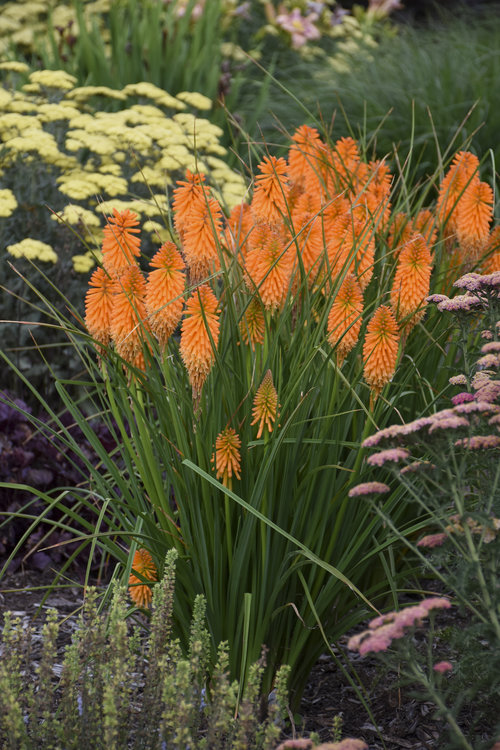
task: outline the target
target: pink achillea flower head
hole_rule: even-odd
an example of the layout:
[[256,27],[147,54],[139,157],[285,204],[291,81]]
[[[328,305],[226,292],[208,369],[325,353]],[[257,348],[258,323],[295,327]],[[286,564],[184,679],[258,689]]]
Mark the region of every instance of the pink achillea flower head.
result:
[[388,462],[397,462],[405,460],[409,456],[409,452],[405,449],[399,448],[391,448],[375,454],[371,456],[367,459],[367,463],[372,466],[381,466]]
[[471,272],[464,275],[454,282],[453,286],[457,288],[465,289],[471,292],[476,291],[482,287],[479,281],[481,274]]
[[500,353],[500,341],[490,341],[482,346],[481,351],[482,354],[499,353]]
[[444,301],[449,299],[450,298],[445,295],[441,294],[432,294],[426,298],[427,303],[428,302],[437,304]]
[[424,607],[427,611],[431,611],[433,609],[448,609],[452,606],[450,601],[445,597],[430,597],[422,602],[418,605]]
[[484,305],[479,298],[468,293],[453,298],[444,300],[438,303],[437,307],[439,311],[444,312],[442,311],[451,312],[457,314],[468,314],[473,312]]
[[436,663],[433,668],[433,670],[439,673],[444,674],[444,673],[452,671],[453,667],[451,663],[447,661],[443,661]]
[[451,415],[435,420],[433,424],[429,428],[429,432],[430,434],[439,430],[447,430],[458,429],[464,427],[469,427],[469,421],[465,417],[461,417],[456,415]]
[[417,547],[423,547],[431,549],[440,546],[445,542],[447,538],[447,534],[444,532],[423,536],[417,543]]
[[462,415],[464,414],[479,413],[498,413],[500,410],[500,406],[484,401],[473,401],[475,402],[461,404],[457,405],[454,409],[455,413]]
[[484,436],[473,436],[469,438],[465,438],[455,441],[454,445],[458,447],[463,447],[472,450],[482,450],[495,449],[500,447],[500,437],[493,435],[488,435]]
[[489,353],[478,359],[476,364],[478,368],[483,369],[494,370],[498,368],[500,364],[498,355],[493,353]]
[[401,469],[400,472],[403,475],[415,473],[423,469],[429,470],[430,469],[437,469],[436,465],[430,462],[425,460],[416,461],[409,464]]
[[384,483],[378,482],[365,482],[357,485],[349,490],[348,495],[350,497],[356,497],[369,495],[374,494],[382,494],[386,493],[390,491],[390,487]]
[[449,380],[450,385],[467,385],[467,379],[465,375],[466,374],[458,374],[460,375],[452,376]]
[[450,399],[455,406],[461,404],[468,402],[474,401],[475,395],[471,393],[467,392],[464,392],[457,394]]

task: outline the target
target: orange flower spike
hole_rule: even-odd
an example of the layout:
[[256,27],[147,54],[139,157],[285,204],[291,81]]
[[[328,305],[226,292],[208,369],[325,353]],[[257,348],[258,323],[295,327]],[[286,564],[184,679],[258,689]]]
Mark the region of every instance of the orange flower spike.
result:
[[187,170],[185,181],[177,181],[177,186],[173,192],[173,198],[174,224],[180,236],[182,236],[187,224],[193,206],[199,199],[203,199],[207,194],[207,189],[203,184],[205,181],[205,177],[202,173],[195,174]]
[[456,218],[460,201],[466,187],[478,170],[479,168],[479,160],[472,152],[461,151],[456,154],[448,171],[440,185],[436,211],[438,218],[442,224],[448,224],[450,231],[454,232],[456,229]]
[[110,329],[117,353],[128,362],[141,364],[144,360],[138,355],[143,353],[143,347],[147,340],[145,329],[150,329],[147,320],[147,313],[145,304],[146,282],[138,266],[130,266],[114,283],[114,299],[112,311]]
[[106,271],[111,275],[119,275],[129,266],[135,263],[135,259],[140,253],[140,238],[134,235],[139,233],[137,214],[127,210],[120,212],[113,208],[113,217],[108,218],[104,231],[104,238],[102,243],[103,265]]
[[292,212],[293,229],[305,274],[313,281],[311,271],[318,266],[323,249],[324,239],[321,215],[321,202],[317,194],[304,193],[298,200]]
[[432,257],[428,246],[421,234],[414,234],[402,249],[398,261],[390,296],[391,306],[398,321],[405,321],[404,325],[406,334],[422,319],[425,313],[425,302],[430,290],[430,281],[432,270]]
[[219,256],[219,246],[222,227],[222,212],[219,204],[215,199],[204,196],[193,201],[188,221],[183,237],[183,251],[190,273],[190,283],[195,284],[201,282],[211,273],[220,267]]
[[113,302],[113,280],[106,272],[103,268],[98,268],[93,273],[89,282],[89,288],[86,294],[85,301],[85,323],[88,331],[91,336],[102,344],[107,345],[111,338],[111,318]]
[[216,478],[221,480],[223,485],[231,489],[233,475],[239,480],[241,477],[241,456],[240,451],[241,443],[241,439],[233,428],[227,427],[218,434],[216,441],[215,463],[216,469]]
[[[151,607],[152,595],[151,585],[144,583],[144,579],[154,582],[158,581],[158,575],[156,567],[149,552],[144,549],[137,549],[134,555],[132,567],[134,572],[131,573],[129,579],[129,594],[136,606],[146,608]],[[135,576],[137,572],[141,577]]]
[[493,203],[494,199],[492,187],[476,178],[472,180],[465,190],[458,207],[456,222],[456,231],[459,244],[465,261],[473,263],[478,261],[483,254],[488,241],[491,222],[493,218]]
[[278,405],[278,395],[274,385],[271,370],[268,370],[265,375],[256,393],[254,400],[252,413],[253,419],[251,425],[259,424],[257,435],[257,440],[261,437],[265,426],[270,434],[272,432],[277,413]]
[[184,301],[183,297],[186,282],[184,273],[185,265],[181,256],[173,242],[165,242],[150,261],[151,268],[157,269],[149,273],[146,281],[145,304],[153,334],[157,337],[160,347],[164,349],[169,338],[178,326],[181,318]]
[[290,286],[294,263],[294,256],[293,249],[287,246],[288,242],[284,233],[277,228],[266,224],[259,224],[252,235],[254,246],[247,255],[245,266],[247,285],[251,292],[257,292],[260,297],[265,308],[269,310],[279,309],[286,299]]
[[227,224],[225,232],[226,244],[232,254],[241,254],[243,261],[248,251],[251,233],[254,227],[254,220],[250,205],[246,203],[242,203],[234,206],[227,220]]
[[304,125],[298,128],[292,137],[293,142],[288,153],[288,173],[293,183],[309,193],[309,188],[321,185],[321,175],[324,170],[324,144],[315,128]]
[[335,298],[329,313],[327,327],[329,344],[336,348],[337,362],[339,367],[347,355],[354,347],[358,340],[362,323],[363,301],[362,291],[356,279],[352,274],[347,274]]
[[287,163],[283,157],[266,156],[258,166],[261,173],[255,179],[255,185],[251,204],[252,210],[257,220],[273,223],[281,221],[282,217],[287,215],[287,203],[289,188],[287,181]]
[[254,296],[245,311],[239,325],[240,330],[243,342],[250,345],[252,349],[255,349],[255,345],[264,343],[265,325],[264,310],[258,296]]
[[218,305],[218,300],[208,285],[201,285],[194,290],[186,305],[186,309],[181,329],[180,348],[181,357],[186,367],[193,392],[193,400],[198,401],[204,383],[215,361],[214,350],[218,344],[220,323],[217,311]]
[[500,223],[491,231],[484,253],[484,258],[481,271],[484,274],[490,274],[500,270]]
[[372,390],[376,397],[383,388],[391,379],[395,371],[397,359],[399,342],[399,335],[398,326],[394,315],[388,306],[380,306],[375,312],[367,327],[363,348],[364,376],[365,380]]

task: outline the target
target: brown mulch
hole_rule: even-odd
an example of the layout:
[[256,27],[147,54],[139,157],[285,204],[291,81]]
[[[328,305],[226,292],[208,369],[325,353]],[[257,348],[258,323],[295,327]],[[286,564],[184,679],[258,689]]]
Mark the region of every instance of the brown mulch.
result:
[[[395,678],[382,674],[376,659],[362,658],[346,650],[347,636],[334,648],[334,652],[344,663],[355,669],[371,711],[371,717],[367,712],[356,690],[330,655],[323,655],[315,665],[305,689],[297,719],[296,736],[306,736],[314,730],[324,742],[331,741],[334,718],[338,715],[342,722],[342,736],[364,739],[372,750],[438,750],[442,724],[434,718],[434,707],[427,702],[417,700],[410,689],[397,688]],[[82,588],[67,582],[64,588],[57,588],[41,603],[55,575],[52,571],[39,572],[29,569],[6,574],[0,584],[0,613],[10,610],[25,622],[32,622],[38,634],[45,619],[47,608],[55,608],[62,617],[58,646],[61,664],[65,647],[69,644],[76,627],[77,614],[82,597]],[[34,643],[33,660],[37,660],[41,638],[39,634]]]

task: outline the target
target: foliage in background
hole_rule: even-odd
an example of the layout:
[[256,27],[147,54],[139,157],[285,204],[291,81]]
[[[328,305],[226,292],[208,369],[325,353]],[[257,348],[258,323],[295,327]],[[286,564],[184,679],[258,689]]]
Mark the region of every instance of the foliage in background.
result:
[[[389,480],[404,488],[403,502],[417,503],[430,519],[426,534],[415,543],[406,541],[421,560],[423,575],[437,578],[453,596],[462,618],[446,637],[438,631],[439,657],[436,653],[432,629],[423,653],[400,622],[412,623],[407,608],[394,616],[389,615],[352,643],[360,652],[381,651],[382,662],[394,668],[395,661],[386,650],[395,638],[396,669],[429,700],[446,723],[441,747],[488,750],[500,740],[500,725],[498,718],[500,631],[498,582],[500,541],[500,434],[500,271],[486,275],[468,273],[454,284],[463,292],[451,299],[443,295],[433,295],[439,311],[453,314],[458,328],[464,371],[449,378],[454,390],[449,407],[403,426],[380,431],[365,440],[364,447],[379,449],[366,460],[372,468],[368,478]],[[378,511],[395,533],[398,524],[379,507]],[[370,489],[369,483],[350,491],[353,496]]]
[[227,643],[221,643],[213,655],[205,622],[205,602],[202,596],[196,597],[193,607],[188,648],[184,653],[172,632],[176,554],[173,550],[167,556],[163,579],[155,587],[150,629],[145,637],[143,628],[136,624],[132,629],[128,626],[125,590],[115,586],[108,615],[99,614],[97,591],[88,589],[79,625],[60,665],[57,649],[59,626],[57,611],[50,610],[42,630],[41,652],[35,675],[30,661],[35,647],[32,625],[26,627],[9,613],[5,613],[1,643],[0,686],[0,739],[5,750],[62,747],[76,750],[84,746],[115,749],[126,747],[156,750],[163,747],[176,748],[275,748],[284,720],[288,717],[287,694],[288,669],[284,667],[278,672],[273,699],[266,708],[266,716],[261,719],[260,690],[265,656],[251,666],[246,689],[241,694],[238,684],[229,680]]

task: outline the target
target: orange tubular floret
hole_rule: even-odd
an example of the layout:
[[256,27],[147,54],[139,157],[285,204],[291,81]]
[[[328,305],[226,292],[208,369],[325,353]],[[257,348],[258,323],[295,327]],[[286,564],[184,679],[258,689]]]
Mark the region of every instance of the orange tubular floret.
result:
[[219,204],[215,199],[204,197],[194,200],[189,216],[189,221],[185,229],[183,237],[183,251],[190,273],[190,283],[198,283],[205,279],[208,275],[220,267],[219,255],[220,237],[222,229],[222,212]]
[[250,236],[255,224],[250,205],[246,203],[242,203],[234,206],[227,220],[227,224],[225,232],[226,244],[232,254],[240,255],[243,261],[249,248]]
[[303,125],[297,129],[292,138],[293,143],[288,152],[288,174],[295,185],[301,190],[316,192],[321,183],[325,165],[325,145],[321,139],[316,128]]
[[432,257],[427,244],[421,234],[414,234],[401,250],[390,295],[391,305],[398,321],[404,321],[406,332],[422,319],[425,313],[425,302],[430,290],[430,281],[432,270]]
[[240,453],[241,439],[233,428],[228,427],[220,432],[216,439],[216,451],[215,456],[216,474],[216,478],[221,480],[224,486],[231,488],[233,474],[237,479],[241,479],[241,457]]
[[482,264],[482,274],[488,274],[500,271],[500,225],[498,225],[491,231],[484,253],[485,258]]
[[169,338],[178,326],[181,318],[184,301],[183,296],[185,289],[185,264],[174,243],[166,241],[151,260],[150,266],[155,269],[149,273],[146,282],[145,303],[152,331],[158,340],[160,347],[164,349]]
[[272,223],[281,221],[282,217],[287,215],[287,201],[289,190],[287,179],[287,164],[285,159],[267,155],[258,166],[261,173],[255,179],[255,186],[251,204],[252,210],[258,221],[266,221]]
[[258,296],[254,296],[247,307],[239,324],[241,335],[244,343],[251,346],[253,350],[257,344],[262,344],[264,340],[265,328],[264,308]]
[[91,336],[102,344],[107,345],[111,338],[111,318],[113,302],[113,280],[106,272],[103,268],[98,268],[93,273],[89,282],[89,288],[86,294],[85,301],[85,323],[88,331]]
[[339,367],[347,355],[357,343],[362,323],[363,301],[362,291],[356,279],[352,274],[347,274],[335,298],[329,313],[327,327],[329,344],[336,348],[337,362]]
[[318,194],[304,193],[298,200],[292,212],[292,221],[294,234],[304,272],[308,278],[309,284],[313,282],[317,273],[323,250],[324,242],[323,224],[321,214],[321,203]]
[[182,323],[180,345],[180,351],[182,359],[186,367],[193,392],[193,400],[198,401],[204,383],[215,361],[214,349],[218,344],[220,323],[217,311],[218,301],[214,294],[208,285],[201,285],[194,290],[186,305],[185,316]]
[[375,312],[367,327],[363,348],[364,376],[365,380],[376,396],[391,379],[395,371],[397,360],[399,341],[399,334],[397,322],[390,308],[386,306],[380,306]]
[[477,262],[483,254],[489,238],[490,225],[493,218],[493,191],[489,185],[475,177],[466,188],[459,204],[456,220],[456,233],[464,261],[472,263]]
[[111,318],[111,333],[117,353],[125,360],[142,368],[144,367],[143,350],[144,346],[147,341],[147,332],[149,328],[145,303],[146,282],[138,266],[129,266],[126,271],[114,282],[114,299]]
[[265,308],[269,310],[274,310],[280,308],[286,299],[290,286],[294,264],[294,254],[292,248],[287,246],[288,242],[283,232],[276,227],[265,224],[259,224],[251,237],[255,244],[248,253],[245,264],[246,277],[247,285],[251,292],[257,292]]
[[272,432],[277,413],[278,405],[278,395],[274,385],[271,370],[267,370],[262,382],[257,391],[254,399],[252,412],[253,420],[250,425],[259,424],[257,435],[257,440],[261,437],[265,426],[270,434]]
[[108,218],[104,231],[104,238],[102,244],[103,266],[110,275],[119,275],[129,266],[135,263],[135,259],[140,253],[140,238],[135,236],[139,231],[137,214],[127,210],[120,212],[113,208],[113,217]]
[[129,593],[131,598],[138,607],[149,608],[152,600],[152,593],[151,586],[145,583],[143,579],[155,582],[158,580],[158,576],[156,567],[149,552],[144,549],[139,549],[135,552],[132,566],[134,571],[140,575],[140,579],[135,573],[131,573],[129,579]]
[[194,174],[187,170],[185,181],[177,181],[177,186],[173,192],[173,198],[174,224],[181,238],[187,225],[192,208],[200,199],[204,199],[208,194],[208,188],[204,187],[205,177],[202,173]]
[[473,177],[478,172],[479,166],[479,161],[476,156],[469,152],[465,151],[461,151],[456,154],[448,171],[441,183],[438,197],[436,213],[441,223],[448,226],[449,230],[453,233],[456,229],[456,219],[458,211],[458,207],[466,187]]

